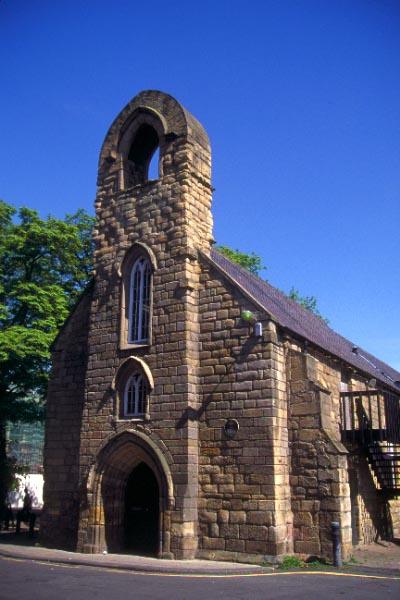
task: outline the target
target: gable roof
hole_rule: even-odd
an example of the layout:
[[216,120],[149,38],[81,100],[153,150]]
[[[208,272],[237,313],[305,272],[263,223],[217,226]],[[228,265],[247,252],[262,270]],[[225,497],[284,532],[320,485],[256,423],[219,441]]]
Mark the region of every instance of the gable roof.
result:
[[394,382],[400,382],[400,373],[331,329],[322,319],[303,307],[267,282],[252,274],[216,250],[212,249],[209,259],[217,268],[246,293],[280,325],[331,354],[339,358],[395,390],[399,393],[400,387]]
[[66,319],[60,328],[56,336],[50,346],[50,351],[52,352],[56,350],[57,344],[62,335],[66,329],[74,314],[78,309],[82,302],[93,292],[94,286],[94,276],[89,281],[78,297],[76,301],[72,307]]

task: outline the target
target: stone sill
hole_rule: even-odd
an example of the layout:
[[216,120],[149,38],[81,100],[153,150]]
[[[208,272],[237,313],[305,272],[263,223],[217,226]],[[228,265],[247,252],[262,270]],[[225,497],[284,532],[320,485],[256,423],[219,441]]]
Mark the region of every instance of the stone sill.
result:
[[120,350],[133,350],[138,349],[149,348],[150,346],[150,342],[144,342],[142,343],[121,343],[120,346]]
[[149,414],[145,414],[142,416],[132,417],[128,416],[125,418],[114,418],[113,421],[115,424],[130,423],[139,423],[146,422],[150,420],[150,416]]

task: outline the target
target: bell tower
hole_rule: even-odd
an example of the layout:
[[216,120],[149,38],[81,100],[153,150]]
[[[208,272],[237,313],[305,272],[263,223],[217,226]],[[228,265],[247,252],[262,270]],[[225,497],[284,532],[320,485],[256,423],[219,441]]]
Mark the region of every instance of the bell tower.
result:
[[[120,113],[108,131],[100,154],[96,203],[97,225],[95,231],[95,280],[90,313],[85,403],[81,432],[80,475],[82,481],[87,481],[89,471],[106,440],[129,431],[146,437],[160,448],[171,474],[173,491],[161,512],[161,555],[192,559],[196,555],[198,535],[198,469],[199,453],[197,412],[199,408],[199,326],[198,301],[200,274],[198,250],[209,253],[212,241],[210,162],[210,147],[207,135],[197,120],[169,95],[156,91],[145,91],[136,96]],[[131,340],[123,323],[129,300],[129,281],[124,274],[132,252],[144,252],[151,264],[152,273],[146,282],[153,287],[146,308],[150,315],[149,337],[139,343]],[[144,418],[121,418],[118,384],[120,371],[134,363],[142,365],[141,370],[151,382]],[[89,493],[88,501],[81,502],[79,548],[91,552],[103,551],[108,546],[105,502],[100,493],[95,497]],[[159,152],[158,179],[149,179],[149,165],[158,148]],[[120,514],[121,510],[107,508],[109,513]],[[134,460],[127,451],[126,460]]]

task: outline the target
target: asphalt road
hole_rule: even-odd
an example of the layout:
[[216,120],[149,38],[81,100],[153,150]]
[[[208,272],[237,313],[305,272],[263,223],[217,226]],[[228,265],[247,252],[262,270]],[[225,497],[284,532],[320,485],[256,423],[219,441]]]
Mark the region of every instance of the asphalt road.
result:
[[400,579],[378,579],[362,576],[346,576],[302,574],[283,574],[215,577],[142,574],[80,566],[65,566],[12,559],[0,558],[0,600],[126,600],[130,599],[145,600],[216,600],[220,599],[233,600],[298,600],[331,600],[341,598],[356,600],[394,600],[400,598]]

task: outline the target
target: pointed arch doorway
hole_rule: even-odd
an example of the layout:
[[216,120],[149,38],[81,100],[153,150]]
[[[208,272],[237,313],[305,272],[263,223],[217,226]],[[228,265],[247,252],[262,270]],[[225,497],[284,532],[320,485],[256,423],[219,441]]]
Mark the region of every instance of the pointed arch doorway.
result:
[[167,460],[161,450],[149,436],[140,431],[130,430],[114,436],[100,451],[89,476],[87,514],[81,514],[81,527],[80,536],[83,541],[81,549],[86,552],[94,553],[106,551],[111,552],[124,552],[162,557],[170,557],[170,525],[171,513],[174,503],[172,478]]

